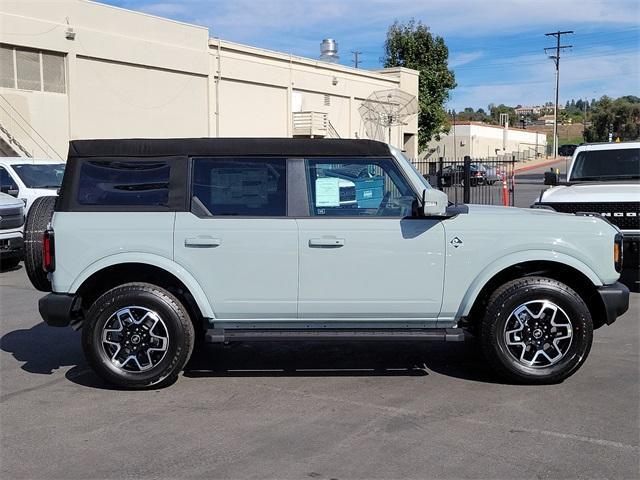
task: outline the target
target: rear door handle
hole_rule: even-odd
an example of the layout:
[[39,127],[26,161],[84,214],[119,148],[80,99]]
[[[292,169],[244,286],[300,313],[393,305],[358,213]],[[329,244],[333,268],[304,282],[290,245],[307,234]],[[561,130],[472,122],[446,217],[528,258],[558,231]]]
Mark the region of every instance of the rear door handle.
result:
[[314,248],[337,248],[341,247],[345,245],[345,240],[341,238],[313,238],[309,240],[309,247]]
[[189,248],[213,248],[221,245],[221,239],[208,236],[200,236],[198,237],[191,237],[185,238],[184,245]]

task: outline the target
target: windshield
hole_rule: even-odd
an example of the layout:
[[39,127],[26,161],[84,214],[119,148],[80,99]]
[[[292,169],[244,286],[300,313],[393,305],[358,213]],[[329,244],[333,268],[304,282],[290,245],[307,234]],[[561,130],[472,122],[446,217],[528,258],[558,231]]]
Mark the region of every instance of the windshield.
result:
[[599,181],[633,179],[640,179],[640,148],[627,149],[595,150],[579,152],[576,158],[571,172],[570,181]]
[[416,173],[424,188],[433,188],[429,183],[427,179],[421,174],[413,162],[412,162],[406,157],[402,151],[396,148],[391,145],[388,145],[393,155],[401,162],[405,163],[405,162],[409,164],[412,170]]
[[61,163],[59,164],[16,164],[12,166],[13,168],[27,188],[59,188],[61,184],[65,168],[65,164]]

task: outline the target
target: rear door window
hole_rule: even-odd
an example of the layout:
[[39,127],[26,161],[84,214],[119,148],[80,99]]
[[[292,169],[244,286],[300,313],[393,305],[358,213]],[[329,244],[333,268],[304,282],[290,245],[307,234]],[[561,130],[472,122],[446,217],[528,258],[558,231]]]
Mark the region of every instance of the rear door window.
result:
[[168,161],[118,160],[88,160],[81,165],[77,199],[78,203],[82,205],[93,205],[116,206],[122,205],[139,206],[167,206],[169,199],[169,190],[170,168]]
[[192,177],[192,211],[209,216],[286,216],[287,207],[286,196],[286,160],[282,158],[202,158],[193,158]]

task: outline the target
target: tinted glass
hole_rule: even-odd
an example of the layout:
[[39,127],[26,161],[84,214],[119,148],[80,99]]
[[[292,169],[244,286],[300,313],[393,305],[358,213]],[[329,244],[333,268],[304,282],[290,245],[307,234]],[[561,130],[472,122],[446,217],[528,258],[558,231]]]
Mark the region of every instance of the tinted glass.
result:
[[402,217],[411,215],[413,202],[416,200],[416,196],[394,163],[391,159],[323,159],[307,161],[307,172],[310,196],[311,214],[315,216],[385,216]]
[[59,188],[61,184],[64,173],[65,164],[42,164],[38,165],[30,164],[16,164],[12,167],[25,185],[29,188]]
[[4,167],[0,167],[0,186],[3,193],[7,193],[8,190],[16,190],[19,188],[15,182],[11,177]]
[[81,166],[77,201],[82,205],[135,205],[164,206],[168,204],[170,169],[169,164],[165,161],[142,161],[138,160],[124,161],[88,161]]
[[640,178],[640,149],[636,148],[630,148],[628,149],[594,150],[581,152],[577,155],[570,179],[572,181],[632,179],[636,179]]
[[193,196],[211,215],[240,216],[286,216],[286,159],[257,158],[196,158],[193,162],[192,182]]

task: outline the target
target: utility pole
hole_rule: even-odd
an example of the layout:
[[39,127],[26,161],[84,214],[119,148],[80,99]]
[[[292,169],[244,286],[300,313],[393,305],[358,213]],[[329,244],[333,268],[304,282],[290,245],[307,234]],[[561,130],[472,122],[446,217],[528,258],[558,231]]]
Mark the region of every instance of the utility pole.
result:
[[352,63],[354,63],[355,68],[359,68],[360,63],[361,63],[360,59],[360,55],[363,53],[360,51],[354,51],[350,52],[354,55],[354,60],[353,58]]
[[560,51],[572,47],[572,45],[561,45],[561,36],[575,33],[572,31],[558,31],[556,32],[546,33],[545,36],[552,36],[556,37],[556,47],[549,47],[544,49],[545,53],[555,50],[555,55],[548,56],[553,59],[556,67],[556,84],[555,93],[554,116],[553,147],[553,154],[554,158],[557,158],[557,150],[558,144],[557,131],[558,117],[559,89],[559,77]]
[[583,107],[584,112],[583,119],[583,143],[585,140],[586,125],[587,119],[587,109],[588,99],[585,98],[585,101]]

